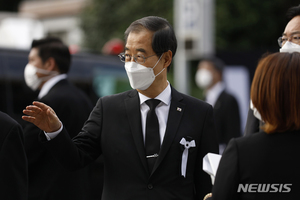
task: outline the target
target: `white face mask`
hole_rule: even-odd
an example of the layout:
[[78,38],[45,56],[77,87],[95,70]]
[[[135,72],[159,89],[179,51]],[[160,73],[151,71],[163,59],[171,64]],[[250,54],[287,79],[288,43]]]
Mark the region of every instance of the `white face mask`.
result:
[[154,81],[157,75],[158,76],[165,68],[162,70],[156,75],[155,75],[153,70],[156,66],[160,60],[163,54],[161,56],[153,68],[149,68],[135,62],[125,62],[125,69],[127,73],[131,87],[134,89],[145,90],[150,87],[150,86]]
[[263,122],[261,115],[259,112],[254,106],[252,102],[252,100],[250,100],[250,109],[254,110],[253,111],[253,115],[258,119]]
[[212,83],[213,79],[212,73],[208,70],[203,68],[204,69],[200,69],[196,72],[195,79],[196,83],[199,88],[205,89],[209,87]]
[[282,47],[281,49],[280,47],[280,52],[287,52],[291,53],[296,52],[300,52],[300,45],[287,41]]
[[[52,76],[58,74],[58,72],[53,72],[46,70],[38,68],[28,63],[25,68],[24,71],[24,75],[25,81],[28,87],[32,89],[34,91],[36,91],[43,81],[49,79],[49,76]],[[36,73],[38,73],[36,72],[47,75],[50,75],[46,77],[39,78]]]

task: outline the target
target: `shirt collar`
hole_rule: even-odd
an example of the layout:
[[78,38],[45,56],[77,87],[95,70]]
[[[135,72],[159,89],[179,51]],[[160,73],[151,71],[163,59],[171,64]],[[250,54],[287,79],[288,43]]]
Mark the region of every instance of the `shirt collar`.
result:
[[223,82],[219,82],[215,84],[212,88],[207,91],[206,98],[206,102],[211,104],[213,107],[214,105],[222,91],[225,89],[225,84]]
[[[168,86],[156,97],[153,99],[157,99],[164,103],[165,105],[169,105],[171,100],[171,88],[169,83],[168,81]],[[150,98],[140,93],[138,93],[139,95],[140,101],[140,105],[142,105],[146,100],[150,99]]]
[[50,79],[46,82],[44,84],[41,89],[40,94],[39,92],[38,99],[39,99],[43,98],[46,94],[47,95],[51,88],[58,82],[63,79],[66,79],[67,78],[67,74],[60,74]]

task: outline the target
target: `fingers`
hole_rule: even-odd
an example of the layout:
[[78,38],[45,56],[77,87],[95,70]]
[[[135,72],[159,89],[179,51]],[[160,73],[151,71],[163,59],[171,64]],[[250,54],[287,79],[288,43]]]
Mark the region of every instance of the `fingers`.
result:
[[33,105],[38,107],[44,111],[46,111],[50,108],[52,111],[52,108],[45,104],[41,102],[35,101],[34,100]]
[[36,123],[36,119],[41,119],[46,117],[47,115],[47,110],[45,111],[41,110],[43,109],[35,105],[30,105],[26,107],[23,111],[24,114],[28,116],[22,116],[22,119],[29,122],[34,123]]
[[30,122],[34,124],[42,130],[46,131],[47,132],[53,132],[59,130],[62,125],[59,119],[53,109],[45,104],[40,102],[35,101],[32,105],[27,106],[23,111],[23,113],[27,116],[22,116],[22,119],[26,121]]
[[24,111],[23,109],[23,113],[29,115],[36,114],[38,114],[44,111],[40,108],[36,106],[30,105],[29,107],[28,105]]
[[29,122],[33,123],[35,121],[35,117],[27,116],[22,116],[22,119]]
[[29,122],[33,123],[35,122],[37,117],[43,112],[40,108],[36,106],[30,105],[31,106],[27,106],[23,111],[24,114],[28,116],[22,116],[22,119]]
[[35,101],[34,100],[33,105],[31,105],[27,106],[26,109],[23,110],[23,113],[30,116],[44,115],[48,115],[47,114],[48,109],[55,114],[55,113],[52,108],[43,103]]
[[47,112],[48,115],[50,115],[50,113],[48,113],[48,110],[53,114],[56,116],[56,114],[54,110],[49,106],[41,102],[35,101],[34,100],[33,105],[38,107],[44,111]]

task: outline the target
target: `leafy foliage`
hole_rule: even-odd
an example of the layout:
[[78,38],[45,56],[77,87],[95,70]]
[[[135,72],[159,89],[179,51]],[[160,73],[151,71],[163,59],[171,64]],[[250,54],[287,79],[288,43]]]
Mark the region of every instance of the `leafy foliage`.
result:
[[[285,16],[286,12],[290,7],[299,5],[300,2],[295,0],[252,0],[248,1],[238,0],[215,0],[215,14],[216,24],[215,28],[216,48],[217,52],[255,52],[278,51],[277,37],[281,36],[287,23]],[[86,8],[82,15],[82,27],[85,33],[85,46],[89,49],[99,53],[106,42],[113,38],[119,38],[123,39],[124,32],[131,22],[144,16],[155,15],[166,18],[170,23],[174,25],[173,20],[173,0],[153,0],[149,1],[143,0],[91,0],[91,4]],[[191,75],[191,91],[192,95],[202,99],[202,94],[193,81],[197,63],[196,61],[191,63],[193,72]],[[168,76],[169,81],[173,83],[173,76]],[[169,75],[172,74],[172,67]]]
[[146,16],[153,15],[159,16],[165,18],[172,24],[173,18],[173,2],[169,0],[168,1],[154,0],[149,1],[143,0],[129,0],[125,1],[117,0],[92,0],[92,3],[88,6],[86,8],[82,15],[82,23],[81,25],[85,33],[85,46],[92,50],[100,53],[103,46],[108,40],[115,38],[123,39],[124,32],[131,22],[135,21],[135,20]]
[[216,44],[217,50],[249,50],[279,48],[277,42],[277,38],[282,35],[282,33],[287,22],[285,16],[287,9],[293,6],[297,6],[300,2],[293,0],[284,0],[286,1],[278,0],[267,1],[257,0],[246,1],[226,0],[216,0]]
[[[286,11],[292,6],[296,6],[300,3],[295,0],[274,0],[270,1],[254,0],[248,1],[226,0],[215,0],[216,36],[216,50],[232,50],[239,51],[263,49],[264,50],[278,48],[277,39],[282,33],[287,22],[285,18]],[[145,16],[152,15],[160,16],[165,18],[173,25],[173,0],[153,0],[149,1],[143,0],[91,0],[91,4],[86,8],[82,15],[82,27],[86,35],[85,42],[85,46],[99,53],[105,42],[113,38],[123,38],[123,33],[132,21]]]

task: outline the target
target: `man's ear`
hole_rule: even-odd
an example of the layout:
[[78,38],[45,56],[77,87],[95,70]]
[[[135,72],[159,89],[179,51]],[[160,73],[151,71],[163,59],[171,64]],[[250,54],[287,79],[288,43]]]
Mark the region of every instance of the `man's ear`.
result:
[[49,57],[45,63],[45,66],[47,70],[52,71],[57,71],[58,69],[56,65],[55,59],[51,57],[50,58]]
[[171,50],[167,50],[169,51],[165,52],[163,56],[164,57],[163,61],[164,59],[164,66],[162,67],[166,68],[171,64],[172,60],[172,51]]

